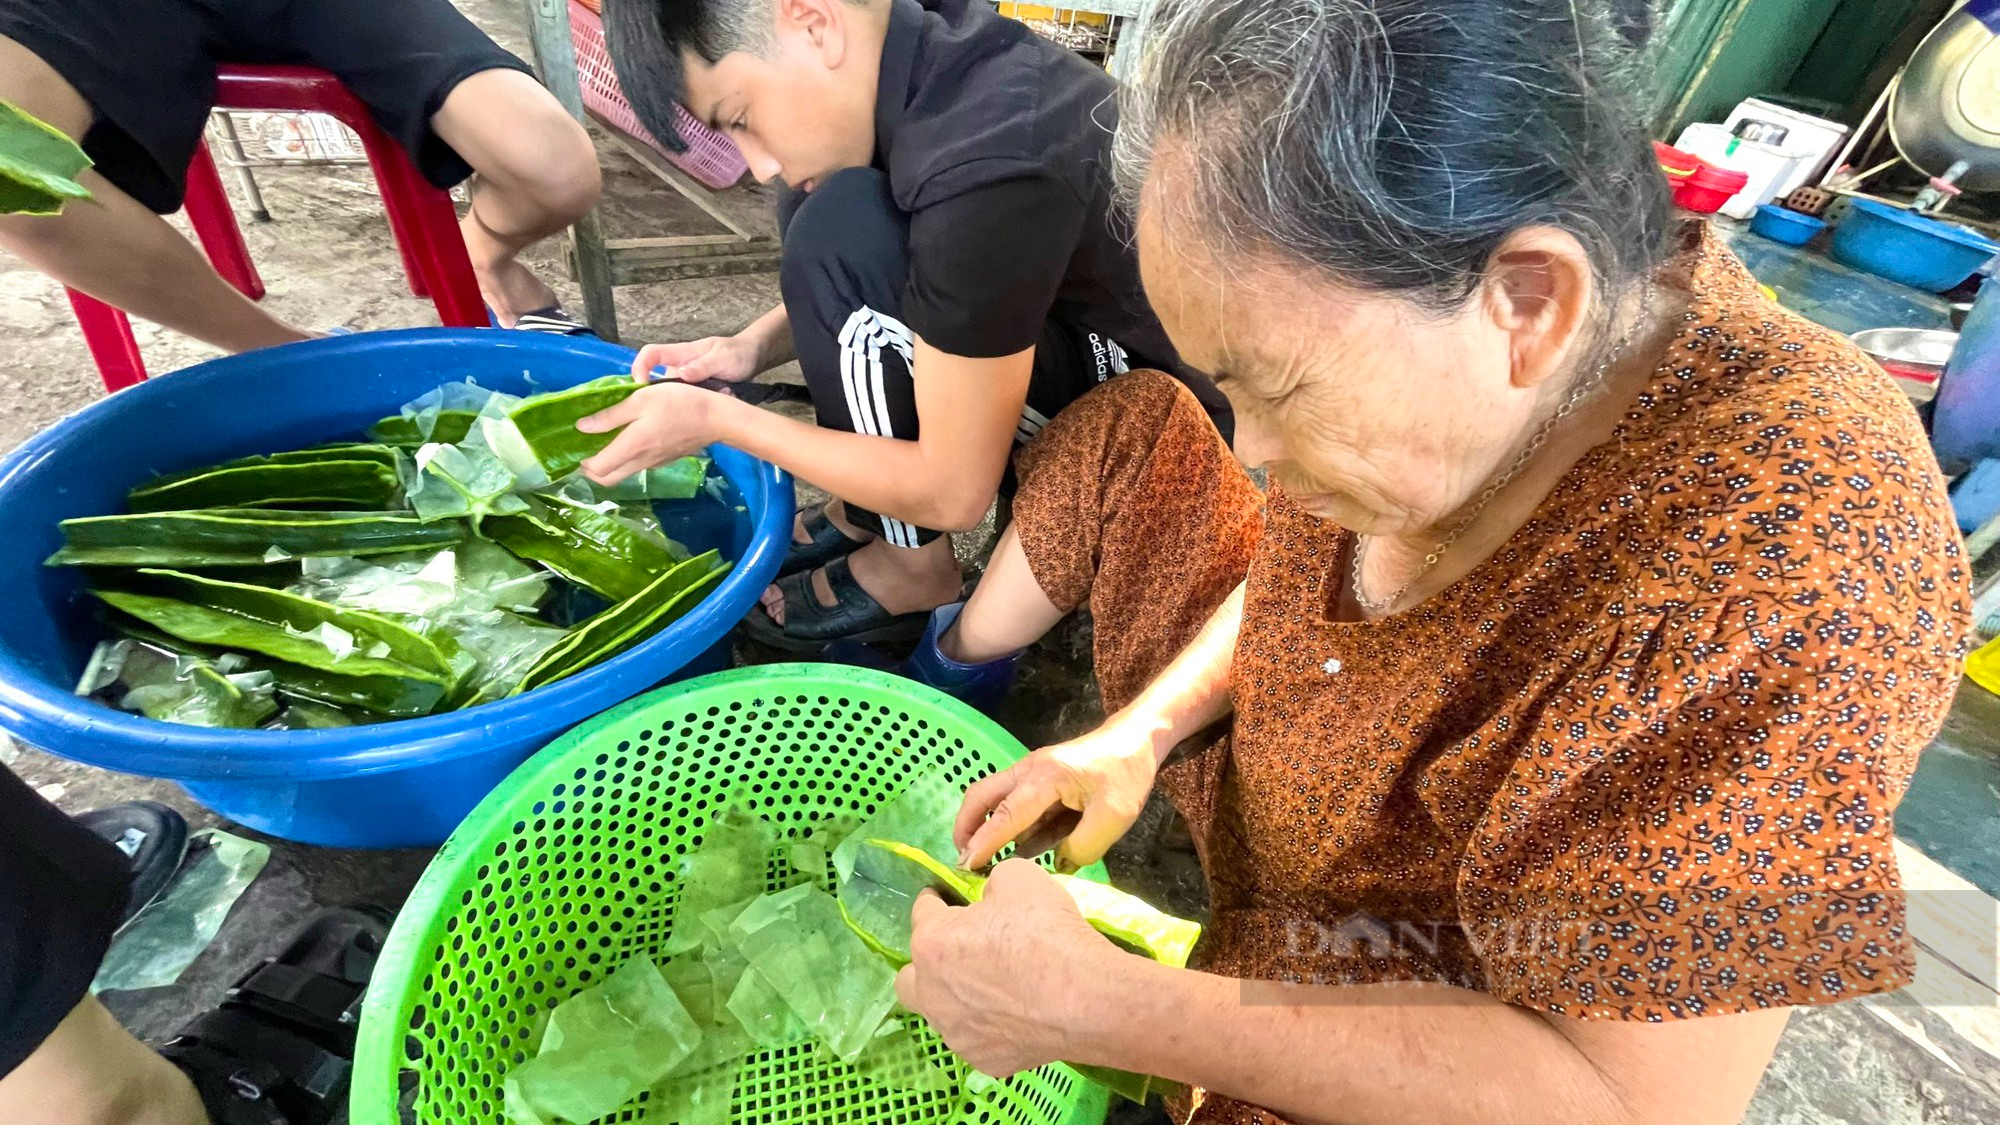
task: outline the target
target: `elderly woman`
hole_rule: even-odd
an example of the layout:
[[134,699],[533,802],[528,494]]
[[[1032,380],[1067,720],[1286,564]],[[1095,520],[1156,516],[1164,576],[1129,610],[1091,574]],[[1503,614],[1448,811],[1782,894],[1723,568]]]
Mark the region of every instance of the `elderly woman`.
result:
[[1197,1122],[1726,1122],[1740,1118],[1794,1006],[1896,990],[1914,970],[1888,817],[1954,692],[1967,625],[1967,566],[1923,432],[1891,381],[1839,337],[1779,309],[1702,225],[1677,221],[1618,77],[1629,44],[1600,0],[1162,0],[1120,139],[1147,289],[1179,351],[1225,389],[1238,414],[1237,458],[1270,474],[1262,495],[1184,390],[1166,377],[1127,378],[1093,392],[1043,433],[1024,463],[1015,524],[939,653],[963,669],[1006,658],[1076,607],[1090,607],[1107,724],[975,785],[959,820],[964,863],[983,864],[1007,841],[1056,838],[1070,863],[1100,858],[1159,786],[1188,821],[1212,890],[1213,915],[1193,969],[1164,968],[1099,939],[1039,867],[1004,862],[980,906],[922,902],[902,996],[981,1070],[1001,1074],[1063,1058],[1181,1081]]

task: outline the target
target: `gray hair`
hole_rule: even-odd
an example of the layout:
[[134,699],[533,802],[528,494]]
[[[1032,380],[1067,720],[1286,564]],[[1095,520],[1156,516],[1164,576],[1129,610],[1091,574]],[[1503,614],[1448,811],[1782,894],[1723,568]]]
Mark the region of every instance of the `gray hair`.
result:
[[1160,0],[1148,18],[1146,48],[1123,102],[1114,156],[1122,195],[1134,205],[1162,140],[1172,148],[1181,214],[1218,252],[1276,252],[1305,262],[1343,283],[1408,297],[1436,310],[1457,307],[1475,290],[1500,242],[1522,226],[1547,225],[1572,233],[1588,251],[1602,285],[1615,294],[1653,271],[1665,256],[1671,206],[1636,107],[1637,45],[1646,38],[1650,0]]

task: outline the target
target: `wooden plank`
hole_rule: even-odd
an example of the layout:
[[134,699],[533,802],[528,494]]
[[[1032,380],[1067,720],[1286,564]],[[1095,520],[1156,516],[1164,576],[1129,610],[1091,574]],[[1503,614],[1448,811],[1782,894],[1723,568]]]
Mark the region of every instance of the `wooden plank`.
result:
[[[581,123],[586,120],[568,15],[567,0],[525,0],[535,63],[542,80],[569,114]],[[612,272],[599,213],[595,208],[573,225],[565,240],[568,259],[583,296],[585,319],[600,337],[616,343],[618,331]]]
[[700,247],[761,248],[762,244],[774,243],[771,238],[745,240],[732,235],[716,235],[696,235],[611,239],[607,241],[607,249],[614,253],[638,250],[651,250],[675,247]]
[[774,250],[767,252],[747,252],[739,250],[725,255],[683,258],[630,263],[613,260],[612,278],[615,285],[634,285],[670,281],[776,272],[781,264],[781,252]]
[[2000,903],[1976,886],[1947,869],[1916,848],[1898,839],[1894,848],[1908,904],[1909,929],[1919,945],[1970,981],[1997,995],[1988,998],[1988,1006],[2000,1006]]
[[712,190],[692,179],[650,144],[630,135],[599,114],[591,111],[590,116],[621,149],[684,197],[744,241],[751,241],[757,235],[739,223],[712,199]]

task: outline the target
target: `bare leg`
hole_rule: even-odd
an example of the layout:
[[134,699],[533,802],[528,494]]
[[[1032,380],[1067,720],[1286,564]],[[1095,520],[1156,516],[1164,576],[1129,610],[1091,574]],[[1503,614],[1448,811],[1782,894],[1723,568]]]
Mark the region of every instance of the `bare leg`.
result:
[[86,998],[27,1060],[0,1081],[0,1120],[13,1125],[207,1125],[209,1119],[186,1075],[131,1035],[95,998]]
[[437,134],[476,170],[472,205],[460,226],[484,297],[504,325],[511,325],[519,315],[557,304],[555,292],[515,258],[522,249],[569,226],[595,206],[601,190],[601,177],[594,149],[586,132],[537,81],[518,70],[496,69],[475,74],[455,87],[432,120]]
[[[79,180],[93,192],[93,200],[72,202],[59,217],[0,216],[0,248],[15,254],[57,280],[140,317],[230,351],[243,351],[305,339],[312,334],[276,319],[229,285],[194,247],[163,220],[91,170]],[[38,57],[13,40],[0,37],[0,96],[79,140],[92,122],[92,110],[71,85]]]
[[1055,627],[1065,615],[1048,597],[1033,574],[1015,527],[1009,526],[996,547],[986,571],[952,628],[939,638],[939,649],[946,657],[964,664],[979,664],[1005,657],[1028,647]]

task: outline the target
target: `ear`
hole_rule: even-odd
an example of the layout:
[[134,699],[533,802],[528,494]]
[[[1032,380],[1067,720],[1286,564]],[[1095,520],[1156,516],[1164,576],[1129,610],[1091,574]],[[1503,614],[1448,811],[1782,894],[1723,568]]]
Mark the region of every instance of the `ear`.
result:
[[1552,227],[1528,227],[1510,234],[1490,259],[1481,292],[1486,314],[1492,326],[1508,338],[1513,382],[1518,387],[1531,387],[1561,372],[1576,343],[1582,338],[1595,294],[1596,280],[1587,252],[1573,235]]
[[776,0],[774,16],[780,34],[790,33],[811,53],[818,55],[829,70],[838,67],[844,59],[848,43],[848,18],[853,7],[845,0]]

